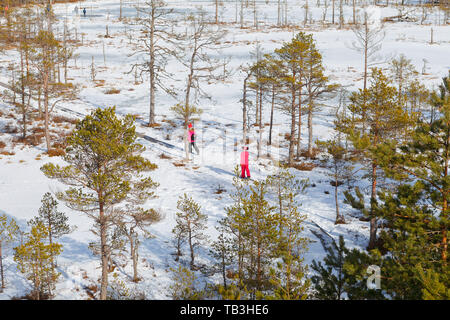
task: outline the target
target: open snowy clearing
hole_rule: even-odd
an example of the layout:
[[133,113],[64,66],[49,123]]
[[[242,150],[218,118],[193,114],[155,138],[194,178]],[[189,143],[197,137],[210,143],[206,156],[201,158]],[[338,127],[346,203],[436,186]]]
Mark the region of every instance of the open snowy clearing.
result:
[[[144,241],[140,249],[140,271],[143,281],[137,284],[126,283],[146,292],[148,299],[165,299],[170,280],[169,268],[173,266],[172,228],[175,224],[176,203],[179,196],[186,192],[197,201],[208,216],[208,233],[213,241],[216,236],[215,224],[225,215],[224,208],[231,204],[233,170],[239,159],[240,146],[235,144],[242,136],[242,112],[240,100],[242,95],[243,75],[238,69],[240,65],[255,62],[252,54],[258,42],[264,53],[269,53],[291,39],[296,32],[303,31],[313,34],[323,58],[326,73],[332,82],[339,83],[351,91],[362,86],[363,57],[351,47],[355,37],[351,29],[338,30],[337,25],[321,25],[322,9],[310,4],[313,23],[303,27],[303,1],[289,0],[288,20],[293,25],[283,29],[275,27],[277,15],[275,3],[260,1],[258,31],[253,26],[253,18],[250,7],[245,11],[245,28],[241,29],[236,21],[235,1],[225,1],[220,10],[221,27],[229,32],[222,42],[228,46],[220,54],[230,60],[229,68],[235,71],[226,82],[212,83],[204,87],[213,100],[201,99],[197,105],[205,111],[195,125],[199,138],[200,155],[195,157],[192,162],[182,166],[175,166],[184,157],[181,121],[173,121],[169,108],[179,101],[161,92],[157,92],[156,121],[163,125],[159,128],[149,128],[145,126],[148,116],[148,80],[135,84],[134,74],[128,74],[135,57],[129,56],[128,35],[136,32],[119,20],[119,1],[104,0],[55,5],[54,10],[59,20],[56,28],[62,28],[63,21],[67,18],[70,30],[83,38],[83,45],[77,48],[76,66],[72,60],[68,76],[83,87],[78,101],[60,104],[56,113],[71,117],[77,115],[60,109],[72,110],[85,115],[97,107],[115,106],[118,114],[138,114],[137,131],[171,145],[171,147],[141,139],[146,148],[144,156],[159,166],[151,175],[160,185],[157,191],[159,198],[149,201],[146,205],[160,210],[166,218],[150,228],[156,238]],[[50,161],[62,164],[62,159],[45,155],[43,145],[34,147],[17,145],[8,149],[15,155],[0,155],[0,213],[14,217],[26,230],[26,221],[36,215],[43,193],[64,189],[63,185],[46,178],[38,168]],[[416,66],[421,81],[430,88],[439,84],[450,68],[450,27],[446,25],[422,25],[410,22],[386,23],[386,36],[379,54],[381,63],[376,66],[385,68],[390,60],[403,53]],[[352,209],[341,202],[347,224],[335,225],[335,210],[333,192],[324,168],[317,167],[310,171],[291,170],[299,178],[307,178],[312,186],[298,200],[309,221],[305,226],[305,235],[312,240],[305,258],[307,264],[323,258],[324,252],[319,240],[311,231],[317,230],[316,223],[335,239],[343,234],[349,247],[363,247],[367,245],[369,224],[352,215]],[[77,226],[77,230],[61,239],[64,250],[58,261],[58,270],[62,275],[57,286],[56,299],[89,299],[85,288],[96,285],[100,276],[99,259],[93,256],[87,244],[95,238],[90,230],[92,222],[82,214],[71,210],[60,204],[60,209],[68,215],[70,224]],[[26,280],[17,270],[9,249],[5,261],[7,286],[0,299],[7,299],[24,294],[29,288]],[[314,119],[314,140],[328,138],[332,129],[333,108],[337,105],[337,98],[330,98]],[[250,169],[253,179],[263,178],[275,170],[270,159],[255,160],[256,142],[250,145]],[[213,16],[214,8],[212,1],[168,1],[168,6],[176,9],[176,14],[185,14],[200,6]],[[186,72],[179,63],[171,62],[168,70],[175,74],[174,88],[182,91]],[[287,130],[287,117],[278,111],[275,115],[275,135],[280,141]],[[7,53],[0,56],[0,82],[8,83],[7,64],[13,57]],[[123,2],[122,16],[135,17],[137,2]],[[131,261],[124,259],[129,264],[115,271],[123,280],[132,274]],[[397,10],[389,8],[372,8],[381,18],[396,15]],[[199,251],[199,263],[206,263],[209,259],[207,247]],[[97,69],[96,84],[91,81],[89,75],[93,58]],[[87,8],[87,17],[74,15],[74,6]],[[4,114],[13,108],[0,99],[0,109]],[[274,150],[275,157],[285,157],[288,149]],[[346,22],[351,17],[351,7],[345,6]],[[0,128],[13,120],[0,117]],[[434,44],[429,44],[431,26],[434,33]],[[7,134],[0,134],[0,139],[7,141],[12,138]],[[269,122],[269,112],[265,111],[263,122]],[[121,90],[116,94],[105,94],[110,89]],[[219,186],[225,189],[224,193],[214,194]],[[364,189],[368,184],[362,180],[360,184]],[[263,130],[263,136],[266,140],[268,130]],[[110,37],[105,38],[106,26]],[[306,143],[306,129],[302,136]],[[432,13],[429,19],[438,19]]]

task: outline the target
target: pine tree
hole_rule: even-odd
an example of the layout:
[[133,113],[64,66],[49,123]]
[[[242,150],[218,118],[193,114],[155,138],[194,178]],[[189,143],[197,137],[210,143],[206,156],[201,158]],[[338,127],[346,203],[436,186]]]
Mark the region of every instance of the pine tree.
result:
[[126,206],[123,210],[123,214],[120,215],[120,219],[116,223],[119,229],[127,238],[129,247],[129,251],[133,265],[133,281],[137,283],[140,279],[138,272],[138,268],[139,248],[142,238],[146,239],[150,239],[154,237],[149,231],[148,228],[152,225],[162,220],[162,215],[157,211],[153,209],[144,209],[141,207]]
[[327,254],[322,263],[314,260],[312,264],[312,269],[317,273],[311,277],[314,289],[314,298],[324,300],[341,300],[345,299],[356,300],[361,300],[384,299],[382,292],[376,289],[368,288],[367,283],[367,270],[369,266],[374,265],[380,266],[381,263],[379,254],[375,251],[368,253],[355,249],[350,250],[346,248],[343,236],[339,236],[339,244],[334,241],[329,245],[323,245]]
[[216,229],[219,233],[217,240],[212,243],[210,252],[211,256],[218,262],[214,266],[213,271],[221,274],[223,281],[223,288],[225,291],[228,290],[227,277],[227,269],[233,264],[234,258],[234,254],[232,240],[226,229],[227,225],[226,219],[222,219],[224,220],[219,221],[219,226],[216,227]]
[[58,243],[46,244],[46,240],[48,236],[47,228],[41,223],[39,222],[35,225],[33,225],[29,234],[27,234],[27,238],[25,243],[15,248],[14,259],[20,272],[24,273],[28,279],[33,283],[32,297],[36,300],[47,299],[52,293],[48,291],[49,283],[54,283],[57,279],[59,275],[52,266],[52,255],[54,257],[60,254],[62,250],[62,246]]
[[338,196],[338,187],[342,184],[344,179],[346,179],[349,173],[352,169],[352,167],[349,163],[349,156],[347,151],[339,136],[332,139],[325,141],[318,141],[317,144],[326,148],[327,154],[323,160],[324,164],[332,171],[327,175],[332,178],[331,185],[334,186],[335,192],[335,201],[336,215],[335,224],[340,224],[345,223],[344,215],[340,213],[339,207]]
[[18,234],[19,228],[16,222],[13,218],[9,218],[4,214],[0,216],[0,271],[1,281],[0,292],[2,292],[5,287],[5,282],[4,271],[3,260],[4,254],[3,249],[9,244],[14,241]]
[[437,246],[441,240],[441,232],[440,227],[442,223],[439,218],[435,216],[435,204],[431,206],[426,205],[426,202],[433,202],[433,196],[420,180],[412,184],[401,184],[393,192],[382,192],[379,196],[382,203],[378,206],[376,211],[378,216],[385,221],[384,227],[379,234],[382,242],[382,251],[387,253],[382,259],[382,270],[386,279],[382,283],[383,290],[395,299],[421,299],[423,287],[419,278],[417,266],[440,274],[445,278],[449,271],[443,264]]
[[[52,245],[54,240],[56,240],[61,237],[70,233],[75,229],[67,223],[68,217],[62,212],[58,211],[58,203],[56,199],[48,192],[44,194],[44,195],[41,201],[42,205],[39,209],[39,215],[37,216],[28,223],[31,225],[36,225],[41,223],[47,228],[49,245]],[[56,268],[56,261],[53,261],[53,254],[51,254],[52,266]]]
[[377,188],[377,184],[379,173],[379,166],[373,150],[384,141],[391,139],[397,139],[404,133],[406,128],[410,125],[411,120],[407,113],[396,101],[397,93],[395,88],[390,86],[388,80],[383,74],[381,70],[375,68],[372,69],[371,84],[369,88],[355,92],[350,97],[351,103],[348,107],[350,114],[343,116],[337,124],[340,131],[346,134],[359,156],[353,159],[362,162],[366,169],[371,181],[371,190],[369,215],[370,221],[370,236],[368,248],[371,249],[375,248],[377,236],[377,220],[374,214],[374,207],[376,200]]
[[171,278],[173,282],[169,287],[169,293],[170,297],[174,300],[201,300],[204,298],[205,292],[198,289],[198,279],[193,271],[190,270],[179,265],[177,269],[171,268],[172,274]]
[[54,69],[67,58],[67,54],[60,43],[55,37],[54,33],[49,30],[47,31],[41,30],[33,40],[30,57],[30,60],[38,75],[37,79],[39,79],[39,88],[42,92],[44,100],[44,122],[45,136],[47,151],[51,149],[51,139],[49,130],[50,120],[50,115],[56,103],[62,100],[70,100],[75,98],[77,94],[77,89],[72,83],[63,84],[51,78]]
[[269,266],[274,253],[273,249],[277,243],[277,239],[278,231],[276,227],[278,222],[274,213],[275,207],[270,204],[267,198],[268,186],[267,182],[263,181],[255,181],[249,187],[249,193],[248,198],[244,199],[243,206],[243,210],[244,214],[241,218],[245,227],[242,233],[245,243],[244,253],[245,253],[244,263],[246,275],[242,280],[251,293],[251,297],[255,298],[258,293],[262,293],[271,287],[269,272]]
[[305,72],[303,73],[304,81],[306,84],[305,92],[306,90],[307,103],[306,110],[307,114],[308,140],[308,147],[307,156],[311,159],[313,156],[313,114],[320,110],[318,100],[326,93],[334,91],[339,86],[335,84],[328,84],[329,80],[327,76],[324,75],[324,68],[322,62],[322,56],[316,47],[315,42],[311,37],[309,44],[305,66]]
[[223,230],[227,232],[227,235],[231,237],[231,241],[235,261],[237,261],[237,266],[235,265],[237,272],[233,272],[237,275],[238,283],[238,287],[242,288],[241,284],[244,278],[244,258],[246,254],[245,245],[246,245],[244,237],[246,228],[244,217],[244,204],[245,200],[248,196],[249,191],[248,188],[248,181],[239,178],[240,173],[238,167],[236,166],[234,171],[233,184],[235,191],[229,195],[233,199],[233,204],[225,209],[226,217],[222,220],[224,229]]
[[276,263],[276,268],[270,268],[270,281],[273,287],[273,294],[269,295],[270,298],[288,300],[302,300],[307,298],[307,294],[310,284],[310,280],[306,278],[307,271],[307,267],[304,263],[304,254],[307,250],[309,240],[301,235],[304,229],[303,224],[307,217],[300,213],[298,209],[299,205],[295,198],[299,193],[303,193],[306,186],[306,180],[300,181],[295,180],[293,176],[286,171],[284,171],[277,177],[281,177],[281,188],[284,192],[283,197],[284,206],[280,210],[276,219],[279,223],[278,238],[278,248],[274,249],[273,257],[280,258]]
[[339,241],[338,245],[334,240],[329,247],[324,247],[327,254],[323,261],[324,265],[319,261],[313,260],[311,268],[318,274],[311,277],[311,280],[314,286],[314,298],[322,300],[343,300],[346,289],[344,266],[346,256],[348,253],[348,249],[346,248],[343,236],[339,236]]
[[[416,179],[422,183],[423,192],[426,192],[436,213],[439,212],[437,220],[437,225],[430,224],[430,228],[437,228],[433,234],[440,237],[440,241],[429,243],[430,246],[434,246],[441,256],[441,263],[446,266],[448,254],[448,238],[447,233],[449,221],[449,210],[448,206],[450,191],[449,185],[450,181],[449,173],[450,149],[450,95],[443,94],[439,111],[440,117],[429,124],[422,121],[418,122],[417,129],[411,134],[411,141],[402,145],[394,140],[380,146],[377,150],[378,161],[390,177],[403,180],[410,178]],[[425,221],[419,221],[423,225],[416,228],[426,228]],[[419,189],[419,184],[414,187]]]
[[67,152],[63,159],[69,164],[63,167],[50,163],[44,165],[41,169],[47,177],[58,180],[69,186],[68,190],[56,194],[57,198],[63,201],[71,208],[84,213],[94,220],[96,231],[100,241],[100,250],[102,273],[101,282],[100,299],[106,299],[108,280],[108,266],[110,249],[107,241],[109,230],[117,219],[116,215],[121,213],[114,212],[113,207],[126,201],[134,189],[149,189],[153,188],[153,182],[142,174],[153,170],[158,167],[141,156],[145,148],[137,142],[133,116],[129,115],[121,119],[116,116],[114,107],[103,109],[97,109],[77,123],[75,130],[67,139],[68,145]]
[[185,194],[177,201],[177,208],[178,210],[176,220],[177,224],[172,233],[175,233],[181,231],[180,237],[184,237],[189,246],[190,254],[190,269],[195,271],[195,248],[204,242],[208,237],[204,234],[204,230],[207,229],[207,216],[201,213],[201,206],[186,194]]
[[[280,81],[286,93],[286,103],[283,104],[282,111],[290,116],[290,127],[289,150],[288,162],[290,166],[293,163],[295,142],[297,141],[297,154],[300,154],[299,149],[300,143],[299,139],[301,131],[302,101],[302,89],[305,85],[303,78],[303,72],[305,72],[306,59],[312,42],[312,35],[307,35],[301,31],[290,42],[286,43],[280,48],[275,50],[275,54],[276,60],[281,69]],[[296,118],[298,115],[298,132],[296,129]],[[296,140],[296,131],[298,135]],[[299,100],[297,103],[297,97]]]
[[416,269],[418,273],[419,280],[421,281],[423,287],[422,292],[422,299],[427,300],[450,300],[450,290],[449,285],[450,281],[448,272],[443,275],[430,269],[424,270],[420,265]]
[[163,217],[160,212],[154,209],[144,209],[143,205],[149,200],[156,198],[155,189],[160,185],[151,179],[151,177],[147,177],[140,182],[137,182],[134,187],[130,192],[125,203],[120,206],[122,207],[114,209],[121,214],[116,215],[117,219],[114,223],[119,230],[117,231],[122,234],[128,239],[129,251],[133,264],[133,281],[135,282],[139,281],[138,268],[139,246],[142,238],[149,239],[154,237],[148,229],[152,225],[162,220]]

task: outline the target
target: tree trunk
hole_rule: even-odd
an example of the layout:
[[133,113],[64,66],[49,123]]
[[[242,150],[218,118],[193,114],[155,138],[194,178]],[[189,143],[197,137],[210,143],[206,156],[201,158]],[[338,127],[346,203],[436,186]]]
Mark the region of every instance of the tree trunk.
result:
[[137,282],[139,281],[138,270],[138,261],[137,248],[133,236],[131,236],[129,237],[130,245],[130,251],[133,264],[133,282]]
[[108,278],[108,261],[107,236],[107,230],[106,219],[104,211],[104,207],[103,203],[100,203],[100,208],[99,219],[100,227],[101,261],[101,268],[102,270],[101,279],[100,300],[106,300],[107,296]]
[[311,158],[313,157],[313,127],[312,123],[313,115],[313,107],[310,101],[310,105],[308,111],[308,157]]
[[289,149],[289,155],[288,164],[292,166],[294,153],[295,135],[295,131],[296,120],[295,118],[296,114],[295,109],[296,111],[295,98],[295,89],[294,87],[291,91],[292,96],[291,109],[291,127]]
[[247,96],[247,82],[250,75],[249,75],[244,79],[243,98],[243,140],[243,144],[245,145],[247,141],[247,125],[248,127],[247,120],[247,106],[246,102]]
[[4,288],[5,288],[4,277],[3,263],[2,250],[2,243],[0,240],[0,272],[1,282],[0,293],[2,293]]
[[302,115],[302,111],[301,106],[302,106],[301,93],[301,87],[300,85],[299,95],[299,99],[298,108],[299,112],[298,119],[298,123],[297,142],[297,158],[299,159],[301,155],[301,126],[302,122],[301,119]]
[[49,86],[48,82],[49,72],[46,72],[44,75],[44,113],[45,133],[45,138],[46,142],[47,152],[50,150],[51,146],[50,142],[49,125],[49,107],[48,109],[49,101]]
[[376,247],[376,243],[377,237],[376,238],[377,228],[377,220],[375,216],[374,218],[374,207],[373,209],[375,199],[376,197],[376,187],[377,181],[376,174],[377,166],[375,162],[372,165],[372,185],[371,194],[370,215],[370,235],[368,249],[370,250],[375,248]]
[[194,270],[194,261],[195,257],[193,245],[192,240],[192,232],[190,224],[188,222],[188,233],[189,237],[188,238],[190,250],[191,261],[190,262],[190,269],[193,270]]
[[262,118],[262,90],[260,87],[259,94],[259,133],[257,158],[259,158],[261,154],[262,140]]
[[150,67],[149,65],[150,73],[150,100],[149,121],[149,125],[151,125],[155,123],[155,118],[154,120],[155,114],[155,92],[156,88],[155,79],[155,72],[154,68],[155,62],[154,36],[154,20],[155,8],[152,7],[152,16],[150,34]]
[[275,86],[273,86],[272,89],[272,95],[271,108],[270,121],[269,136],[269,140],[268,144],[271,145],[272,143],[272,136],[273,118],[274,111],[275,99]]

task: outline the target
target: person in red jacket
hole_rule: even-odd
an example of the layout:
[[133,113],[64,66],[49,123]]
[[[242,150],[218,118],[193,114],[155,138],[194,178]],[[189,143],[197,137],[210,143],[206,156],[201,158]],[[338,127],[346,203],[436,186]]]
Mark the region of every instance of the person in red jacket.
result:
[[250,178],[249,164],[248,159],[249,155],[247,146],[244,146],[240,156],[241,174],[241,178]]
[[189,152],[192,153],[193,153],[192,149],[193,147],[196,151],[198,155],[199,154],[199,150],[197,146],[196,147],[195,138],[195,132],[193,127],[191,126],[189,130],[189,143],[190,141],[189,148]]

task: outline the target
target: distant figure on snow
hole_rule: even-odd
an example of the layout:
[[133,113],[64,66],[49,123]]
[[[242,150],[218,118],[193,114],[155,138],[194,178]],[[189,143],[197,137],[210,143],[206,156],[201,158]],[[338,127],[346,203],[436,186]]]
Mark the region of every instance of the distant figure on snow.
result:
[[241,174],[241,178],[250,178],[249,164],[248,159],[249,155],[247,146],[244,146],[240,156]]
[[192,153],[192,147],[196,150],[197,154],[199,154],[199,150],[195,143],[195,132],[193,126],[192,128],[192,124],[189,124],[189,143],[190,141],[189,148],[189,152]]
[[78,16],[78,9],[79,11],[78,6],[75,6],[74,11],[76,16],[77,14]]
[[83,14],[85,18],[86,16],[86,8],[83,8]]

